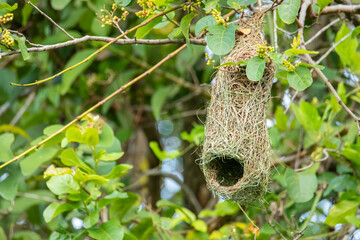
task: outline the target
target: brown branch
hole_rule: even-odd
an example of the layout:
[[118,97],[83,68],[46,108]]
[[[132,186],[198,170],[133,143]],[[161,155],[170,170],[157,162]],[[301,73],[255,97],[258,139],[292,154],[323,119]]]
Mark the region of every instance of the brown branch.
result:
[[70,38],[74,40],[75,38],[71,35],[64,29],[60,26],[51,18],[42,11],[35,5],[30,1],[25,0],[26,4],[29,4],[30,5],[38,11],[38,12],[44,16],[51,22],[59,29],[63,32]]
[[[338,102],[345,110],[354,120],[357,123],[359,135],[360,137],[360,118],[355,115],[346,105],[341,99],[337,92],[328,79],[322,72],[322,71],[317,68],[314,68],[314,70],[322,79],[330,91],[334,96]],[[312,1],[310,0],[305,0],[302,5],[301,8],[301,12],[300,10],[298,25],[299,23],[299,33],[301,37],[301,41],[300,46],[304,49],[306,49],[304,39],[303,32],[304,28],[304,24],[306,17],[307,12],[307,8],[311,5]],[[305,57],[310,64],[315,65],[317,64],[311,57],[309,54],[304,54]],[[350,6],[354,7],[351,5],[344,5],[350,7]],[[337,6],[344,6],[342,5],[334,5]],[[339,9],[345,10],[344,9],[340,7]],[[344,40],[348,37],[346,36],[345,36]]]
[[338,5],[329,6],[325,7],[321,12],[321,14],[339,13],[341,12],[348,13],[355,13],[360,12],[360,5],[352,5],[336,4]]
[[[107,37],[89,36],[85,36],[83,37],[61,43],[39,47],[27,48],[28,52],[39,52],[51,50],[73,45],[89,41],[93,41],[110,42],[114,40],[114,38]],[[136,44],[158,45],[171,44],[183,44],[187,41],[184,39],[153,39],[149,40],[145,39],[120,39],[113,44],[123,45]],[[190,43],[200,45],[206,45],[206,39],[190,39]],[[21,50],[15,50],[13,51],[0,53],[0,58],[11,55],[21,53]]]

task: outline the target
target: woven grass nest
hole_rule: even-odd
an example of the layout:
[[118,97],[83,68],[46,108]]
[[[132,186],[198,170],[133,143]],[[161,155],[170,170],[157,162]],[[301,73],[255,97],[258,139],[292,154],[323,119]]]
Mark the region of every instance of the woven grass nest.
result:
[[[205,137],[201,161],[201,165],[208,187],[220,197],[245,205],[262,197],[266,191],[269,178],[270,160],[269,162],[270,146],[266,123],[266,110],[268,105],[274,73],[274,67],[272,63],[267,63],[262,79],[257,82],[249,80],[246,75],[246,67],[226,66],[224,70],[218,70],[212,92],[205,128]],[[251,29],[248,35],[237,33],[235,46],[231,52],[223,58],[223,63],[240,61],[252,58],[257,54],[256,44],[262,45],[265,41],[261,32],[262,16],[255,15],[252,19],[240,22],[240,29]]]

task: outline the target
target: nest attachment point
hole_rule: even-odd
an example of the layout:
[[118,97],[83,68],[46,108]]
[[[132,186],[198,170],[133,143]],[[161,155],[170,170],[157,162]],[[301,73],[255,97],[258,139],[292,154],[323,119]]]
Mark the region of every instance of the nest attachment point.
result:
[[[223,70],[218,71],[212,91],[205,128],[205,137],[201,161],[201,165],[208,187],[222,198],[229,199],[244,205],[261,198],[266,191],[269,178],[270,163],[269,158],[270,144],[266,124],[266,111],[269,101],[272,82],[274,75],[274,65],[268,61],[261,81],[256,82],[249,80],[246,75],[246,68],[229,65]],[[223,63],[231,61],[236,63],[256,56],[256,45],[264,43],[263,35],[261,31],[262,16],[256,14],[252,19],[240,22],[240,28],[251,29],[250,33],[246,35],[239,33],[233,50],[223,59]]]

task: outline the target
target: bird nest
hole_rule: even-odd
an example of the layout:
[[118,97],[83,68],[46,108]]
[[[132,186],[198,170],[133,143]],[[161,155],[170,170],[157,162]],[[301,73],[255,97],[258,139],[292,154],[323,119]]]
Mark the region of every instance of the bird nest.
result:
[[[274,72],[273,63],[267,62],[262,80],[256,82],[249,80],[246,75],[246,67],[242,67],[229,65],[220,69],[217,73],[211,96],[211,100],[208,112],[205,129],[205,137],[201,162],[202,169],[209,188],[222,198],[232,200],[245,205],[262,197],[266,191],[269,178],[270,164],[269,160],[270,146],[266,122],[266,110],[268,105]],[[265,43],[261,30],[262,16],[254,16],[251,20],[240,22],[240,29],[246,29],[246,34],[237,31],[236,42],[232,51],[223,59],[223,63],[247,60],[257,55],[256,45]]]

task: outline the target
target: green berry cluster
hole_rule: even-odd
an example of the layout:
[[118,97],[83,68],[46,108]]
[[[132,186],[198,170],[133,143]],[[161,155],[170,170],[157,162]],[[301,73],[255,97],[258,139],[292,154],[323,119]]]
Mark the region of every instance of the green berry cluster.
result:
[[9,31],[6,28],[2,33],[0,37],[1,41],[1,44],[5,45],[7,47],[13,46],[15,45],[15,41],[14,40],[11,36]]
[[152,15],[157,8],[155,1],[156,0],[137,0],[138,5],[143,8],[143,10],[135,13],[139,18],[144,18],[150,15]]
[[5,16],[0,16],[0,23],[4,23],[4,24],[13,20],[14,15],[12,13],[8,13],[8,14],[3,15]]
[[228,16],[225,20],[221,15],[221,13],[217,10],[213,8],[211,8],[211,10],[206,14],[212,14],[215,20],[218,25],[222,25],[227,26],[227,22],[229,21],[229,17]]
[[264,58],[268,57],[268,53],[270,53],[274,51],[274,48],[270,46],[269,45],[268,47],[266,42],[262,45],[256,45],[257,51],[257,55],[262,58]]
[[103,9],[99,10],[103,13],[105,13],[105,15],[98,15],[102,23],[102,25],[101,25],[104,29],[105,25],[111,25],[115,22],[118,22],[122,20],[126,20],[126,18],[129,14],[129,12],[125,10],[125,8],[121,7],[122,14],[120,17],[116,16],[114,16],[117,9],[118,5],[114,3],[112,6],[112,11],[110,12],[105,9]]
[[281,64],[282,66],[286,67],[289,72],[293,72],[295,70],[295,66],[293,66],[290,62],[285,59],[284,58]]
[[201,3],[201,0],[196,0],[196,2],[190,2],[186,4],[182,4],[183,10],[189,12],[196,12],[196,9],[200,7]]

